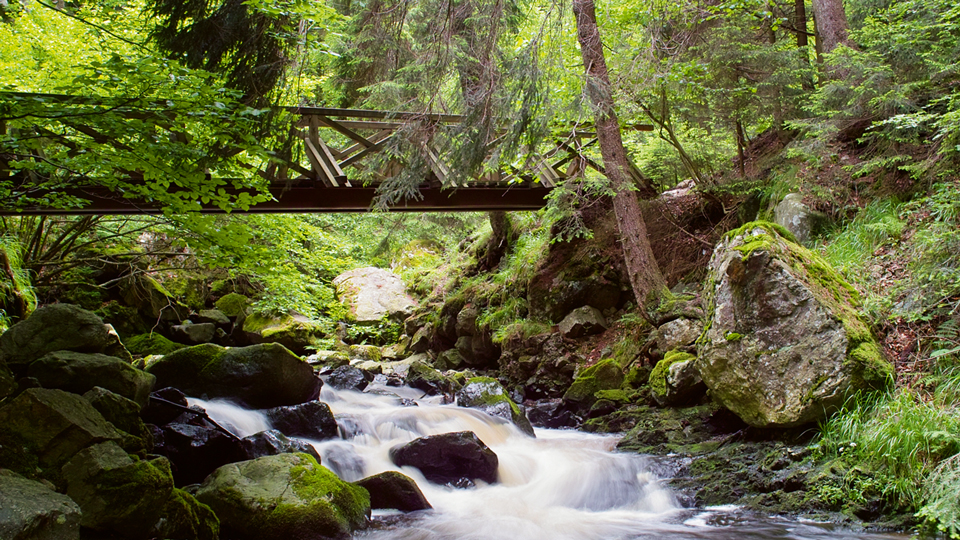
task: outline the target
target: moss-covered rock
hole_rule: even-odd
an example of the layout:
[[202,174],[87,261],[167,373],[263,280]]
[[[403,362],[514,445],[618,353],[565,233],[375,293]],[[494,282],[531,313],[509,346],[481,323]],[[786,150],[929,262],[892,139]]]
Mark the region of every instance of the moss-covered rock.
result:
[[671,350],[657,364],[651,373],[648,381],[654,399],[662,406],[673,406],[689,404],[702,396],[706,389],[695,363],[696,357],[691,354],[676,350]]
[[166,356],[147,366],[146,370],[156,376],[158,388],[172,386],[191,396],[211,398],[220,397],[235,399],[255,408],[265,408],[303,403],[317,398],[322,382],[308,363],[279,344],[270,343],[237,348],[226,348],[211,344],[204,344],[179,350]]
[[326,337],[326,333],[323,327],[318,322],[296,313],[274,316],[255,313],[247,316],[243,323],[243,331],[250,343],[279,343],[298,354],[304,354],[308,347],[314,347],[322,339]]
[[406,384],[414,388],[420,389],[430,395],[440,395],[453,392],[459,388],[459,384],[439,372],[420,360],[413,360],[409,365],[406,373],[405,380]]
[[151,332],[126,338],[124,342],[127,348],[132,354],[140,356],[155,355],[165,355],[186,347],[186,345],[176,343],[155,332]]
[[155,381],[154,376],[118,358],[101,354],[90,354],[67,351],[58,351],[47,354],[30,364],[27,370],[27,375],[36,379],[43,387],[61,389],[78,394],[82,394],[97,386],[102,387],[134,401],[143,408],[146,404]]
[[228,465],[219,468],[204,481],[196,495],[199,501],[210,506],[218,517],[223,531],[232,538],[258,540],[265,538],[306,539],[341,539],[349,536],[351,532],[366,525],[370,510],[370,496],[363,488],[343,482],[330,471],[319,465],[312,456],[300,453],[270,456]]
[[620,367],[614,359],[605,359],[590,367],[585,369],[574,379],[573,383],[563,396],[563,400],[583,408],[589,408],[597,399],[594,395],[597,391],[619,389],[624,382],[624,375]]
[[249,298],[241,294],[234,292],[225,295],[215,302],[215,308],[230,318],[235,318],[245,313],[247,308],[252,304]]
[[750,424],[759,427],[796,426],[820,420],[843,404],[847,397],[858,391],[886,386],[892,379],[892,367],[882,356],[878,343],[858,311],[860,301],[857,292],[819,255],[796,244],[781,226],[756,221],[730,233],[718,245],[711,261],[706,293],[710,310],[706,330],[699,342],[697,366],[713,397]]
[[55,492],[44,484],[18,476],[6,470],[0,469],[0,538],[7,540],[75,540],[79,538],[80,530],[80,509],[75,502],[66,496]]
[[101,387],[95,387],[82,395],[84,399],[88,401],[104,418],[125,435],[120,444],[123,449],[131,454],[143,454],[152,451],[153,443],[152,434],[140,417],[141,408],[136,402]]
[[121,297],[126,305],[136,307],[141,317],[149,321],[163,321],[176,323],[188,317],[189,308],[181,302],[157,280],[144,274],[125,277],[120,283]]
[[14,393],[18,387],[18,386],[12,373],[2,360],[0,358],[0,400]]
[[468,379],[463,387],[456,394],[457,404],[462,407],[476,408],[488,414],[506,419],[527,435],[534,436],[534,430],[524,412],[507,394],[505,390],[496,379],[488,377],[477,377]]
[[155,530],[159,538],[170,539],[215,540],[219,538],[220,521],[210,507],[198,501],[190,494],[180,489],[175,488],[168,499],[162,513],[163,518],[158,523]]

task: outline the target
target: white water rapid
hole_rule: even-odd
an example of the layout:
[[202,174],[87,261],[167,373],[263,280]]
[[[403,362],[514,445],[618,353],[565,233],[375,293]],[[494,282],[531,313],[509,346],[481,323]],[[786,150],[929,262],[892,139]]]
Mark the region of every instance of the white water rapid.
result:
[[[564,430],[536,430],[536,438],[529,437],[507,422],[472,409],[440,404],[433,398],[420,399],[422,392],[409,388],[369,387],[365,393],[335,390],[324,385],[320,399],[330,405],[340,427],[341,439],[311,442],[322,456],[322,463],[347,482],[389,470],[400,471],[414,479],[435,509],[392,520],[389,512],[373,512],[385,519],[382,525],[356,535],[365,540],[603,540],[648,538],[711,539],[793,538],[798,539],[894,538],[871,535],[838,533],[815,524],[746,521],[732,509],[683,510],[674,496],[649,469],[647,458],[638,455],[612,452],[618,438]],[[498,484],[487,485],[478,480],[476,488],[458,489],[429,483],[416,468],[395,466],[388,457],[389,449],[422,436],[458,431],[473,431],[499,458]],[[242,437],[269,428],[265,415],[221,401],[190,400],[206,409],[211,418]],[[405,407],[398,396],[418,402]]]

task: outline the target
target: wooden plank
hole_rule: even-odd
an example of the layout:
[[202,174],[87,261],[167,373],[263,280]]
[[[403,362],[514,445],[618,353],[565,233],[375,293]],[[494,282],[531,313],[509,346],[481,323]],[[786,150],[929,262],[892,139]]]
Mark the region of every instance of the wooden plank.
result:
[[[391,129],[385,129],[370,137],[369,136],[369,141],[373,143],[373,147],[377,147],[377,149],[382,149],[383,145],[379,145],[395,131]],[[353,153],[364,150],[368,148],[374,149],[371,147],[365,147],[359,144],[356,144],[340,152],[341,156],[340,159],[343,160],[348,159]],[[341,162],[341,168],[347,166],[342,163]],[[363,155],[366,155],[368,152]]]
[[346,168],[347,166],[356,165],[363,158],[372,153],[378,152],[389,142],[393,135],[390,135],[374,145],[364,149],[358,153],[340,162],[340,168]]
[[345,127],[336,121],[326,117],[320,116],[318,119],[321,123],[326,125],[345,136],[366,147],[374,146],[373,143],[352,130]]
[[339,187],[335,178],[335,174],[332,170],[328,170],[324,161],[321,157],[319,149],[314,144],[310,137],[304,139],[307,153],[317,177],[319,177],[326,187]]
[[320,156],[326,166],[334,175],[335,184],[338,182],[342,183],[347,187],[351,187],[351,185],[346,175],[345,175],[331,151],[322,138],[318,138]]
[[458,187],[454,182],[448,180],[449,176],[449,168],[443,163],[435,152],[427,145],[423,143],[422,148],[425,152],[426,156],[431,167],[431,169],[440,181],[442,185],[452,187]]

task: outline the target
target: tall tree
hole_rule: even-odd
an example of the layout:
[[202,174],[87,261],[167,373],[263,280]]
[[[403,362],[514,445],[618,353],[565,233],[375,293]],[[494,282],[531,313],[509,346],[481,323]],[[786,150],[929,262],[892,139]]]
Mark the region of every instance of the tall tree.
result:
[[631,173],[631,169],[621,137],[619,121],[615,111],[608,71],[598,28],[593,0],[573,0],[572,7],[575,16],[582,58],[584,63],[586,90],[594,110],[596,129],[606,176],[610,181],[615,192],[613,199],[626,266],[637,302],[641,307],[647,300],[662,296],[667,290],[666,282],[654,257],[647,235],[646,226],[640,208],[636,190],[646,195],[656,193],[648,183],[641,181],[641,185],[635,186]]
[[829,53],[841,44],[850,46],[849,28],[842,0],[813,0],[817,36],[823,53]]

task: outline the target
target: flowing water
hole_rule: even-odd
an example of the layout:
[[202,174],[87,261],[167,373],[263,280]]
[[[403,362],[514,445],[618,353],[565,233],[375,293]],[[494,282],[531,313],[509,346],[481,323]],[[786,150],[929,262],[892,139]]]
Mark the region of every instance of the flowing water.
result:
[[[655,538],[725,540],[775,539],[903,539],[905,535],[878,535],[839,530],[826,524],[749,515],[732,506],[703,509],[682,508],[673,494],[651,470],[651,463],[643,456],[615,452],[616,437],[561,430],[536,429],[537,438],[527,437],[510,423],[475,410],[440,404],[436,398],[421,399],[421,392],[407,388],[369,387],[366,392],[338,391],[324,385],[320,399],[330,405],[340,426],[341,440],[311,441],[321,455],[323,464],[347,482],[385,471],[398,470],[414,479],[435,510],[401,516],[391,512],[374,511],[374,526],[356,535],[357,540],[621,540]],[[499,456],[499,483],[459,489],[429,483],[416,468],[395,466],[388,457],[389,449],[419,437],[457,431],[473,431]],[[241,437],[269,428],[269,423],[261,413],[245,410],[225,402],[190,400],[206,408],[211,417]]]

